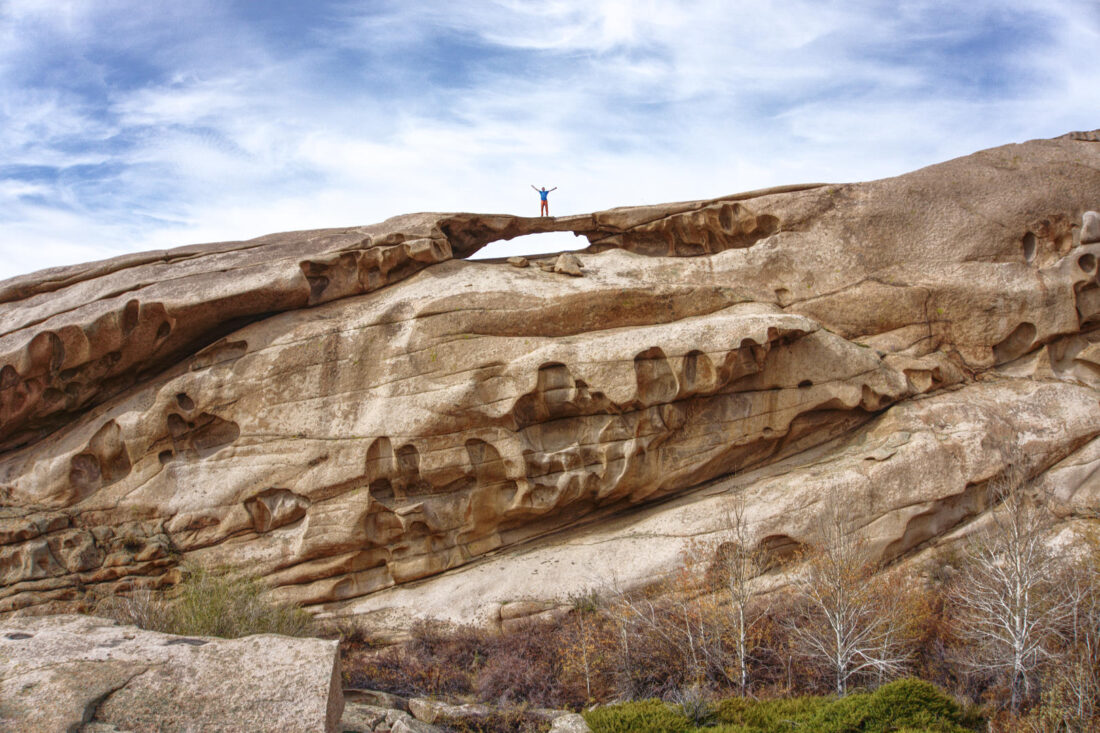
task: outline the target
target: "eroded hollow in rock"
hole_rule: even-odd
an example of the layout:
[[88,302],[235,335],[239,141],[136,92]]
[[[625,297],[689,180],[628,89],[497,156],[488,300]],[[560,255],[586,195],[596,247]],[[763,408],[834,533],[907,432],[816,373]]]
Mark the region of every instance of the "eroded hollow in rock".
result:
[[113,419],[103,425],[88,442],[84,451],[74,456],[70,462],[69,482],[74,496],[85,497],[102,486],[111,484],[128,475],[132,467],[131,460],[125,443],[122,439],[122,430]]
[[1029,322],[1023,322],[1018,325],[1005,339],[993,347],[993,353],[997,363],[1004,363],[1015,359],[1029,351],[1035,339],[1037,332],[1035,325]]
[[792,537],[784,534],[773,534],[762,538],[757,546],[757,551],[763,556],[766,567],[773,568],[784,565],[796,559],[804,549],[804,545]]
[[1025,260],[1030,263],[1034,260],[1036,252],[1037,243],[1037,239],[1035,234],[1031,232],[1027,232],[1022,239],[1022,249]]

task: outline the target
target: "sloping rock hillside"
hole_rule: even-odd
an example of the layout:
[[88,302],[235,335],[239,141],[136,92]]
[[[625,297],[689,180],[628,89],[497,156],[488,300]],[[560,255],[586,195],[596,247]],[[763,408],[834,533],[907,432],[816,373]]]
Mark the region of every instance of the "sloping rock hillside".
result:
[[[69,610],[98,595],[173,583],[183,562],[226,564],[263,575],[281,597],[335,613],[363,613],[400,625],[418,614],[488,620],[515,616],[518,600],[559,597],[600,581],[635,582],[667,567],[688,539],[722,531],[726,498],[742,494],[757,542],[779,555],[806,541],[818,503],[839,499],[883,559],[905,557],[962,533],[987,510],[984,486],[1017,451],[1051,491],[1066,522],[1100,510],[1100,214],[1100,143],[1093,132],[988,150],[891,179],[859,184],[791,186],[703,201],[620,209],[552,220],[469,214],[417,214],[359,228],[285,233],[243,242],[199,245],[37,273],[0,283],[0,611]],[[463,260],[490,241],[544,231],[573,231],[592,242],[575,266]]]

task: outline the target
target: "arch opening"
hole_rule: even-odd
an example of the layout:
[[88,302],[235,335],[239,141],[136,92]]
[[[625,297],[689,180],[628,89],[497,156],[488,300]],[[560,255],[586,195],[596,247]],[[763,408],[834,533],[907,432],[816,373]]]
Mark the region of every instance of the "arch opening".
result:
[[500,240],[489,243],[468,258],[472,260],[494,259],[521,256],[526,257],[572,251],[586,248],[589,244],[586,237],[566,231],[564,232],[551,232],[521,235],[508,240]]

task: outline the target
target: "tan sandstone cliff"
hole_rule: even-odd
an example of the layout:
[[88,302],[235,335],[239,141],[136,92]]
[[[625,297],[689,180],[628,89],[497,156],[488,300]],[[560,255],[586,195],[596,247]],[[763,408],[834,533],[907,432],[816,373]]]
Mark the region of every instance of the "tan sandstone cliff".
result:
[[[688,539],[721,531],[726,497],[742,494],[757,542],[779,554],[806,541],[818,502],[839,495],[881,558],[903,558],[964,533],[986,510],[984,485],[1020,449],[1070,525],[1100,510],[1100,214],[1100,143],[1094,132],[983,151],[892,179],[858,184],[792,186],[703,201],[620,209],[552,220],[472,214],[415,214],[364,227],[278,234],[244,242],[198,245],[40,272],[0,283],[0,611],[68,610],[101,595],[173,583],[183,562],[226,564],[264,575],[282,597],[335,613],[365,613],[399,625],[415,615],[496,621],[508,602],[560,596],[600,582],[634,583],[668,567]],[[572,231],[590,239],[578,278],[543,267],[462,259],[492,241],[543,231]]]

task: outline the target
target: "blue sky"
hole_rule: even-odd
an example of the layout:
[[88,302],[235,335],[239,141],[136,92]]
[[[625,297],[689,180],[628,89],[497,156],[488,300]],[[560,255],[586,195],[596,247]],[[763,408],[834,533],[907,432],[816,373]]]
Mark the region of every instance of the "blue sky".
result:
[[[551,197],[552,214],[578,213],[621,205],[704,198],[782,183],[865,180],[892,175],[994,145],[1100,127],[1100,4],[1095,0],[1018,0],[955,2],[864,0],[559,0],[369,1],[331,0],[0,0],[0,277],[151,248],[253,237],[275,231],[372,223],[400,213],[425,210],[538,213],[532,184],[560,187]],[[539,240],[547,248],[570,246],[572,237],[565,240]]]

